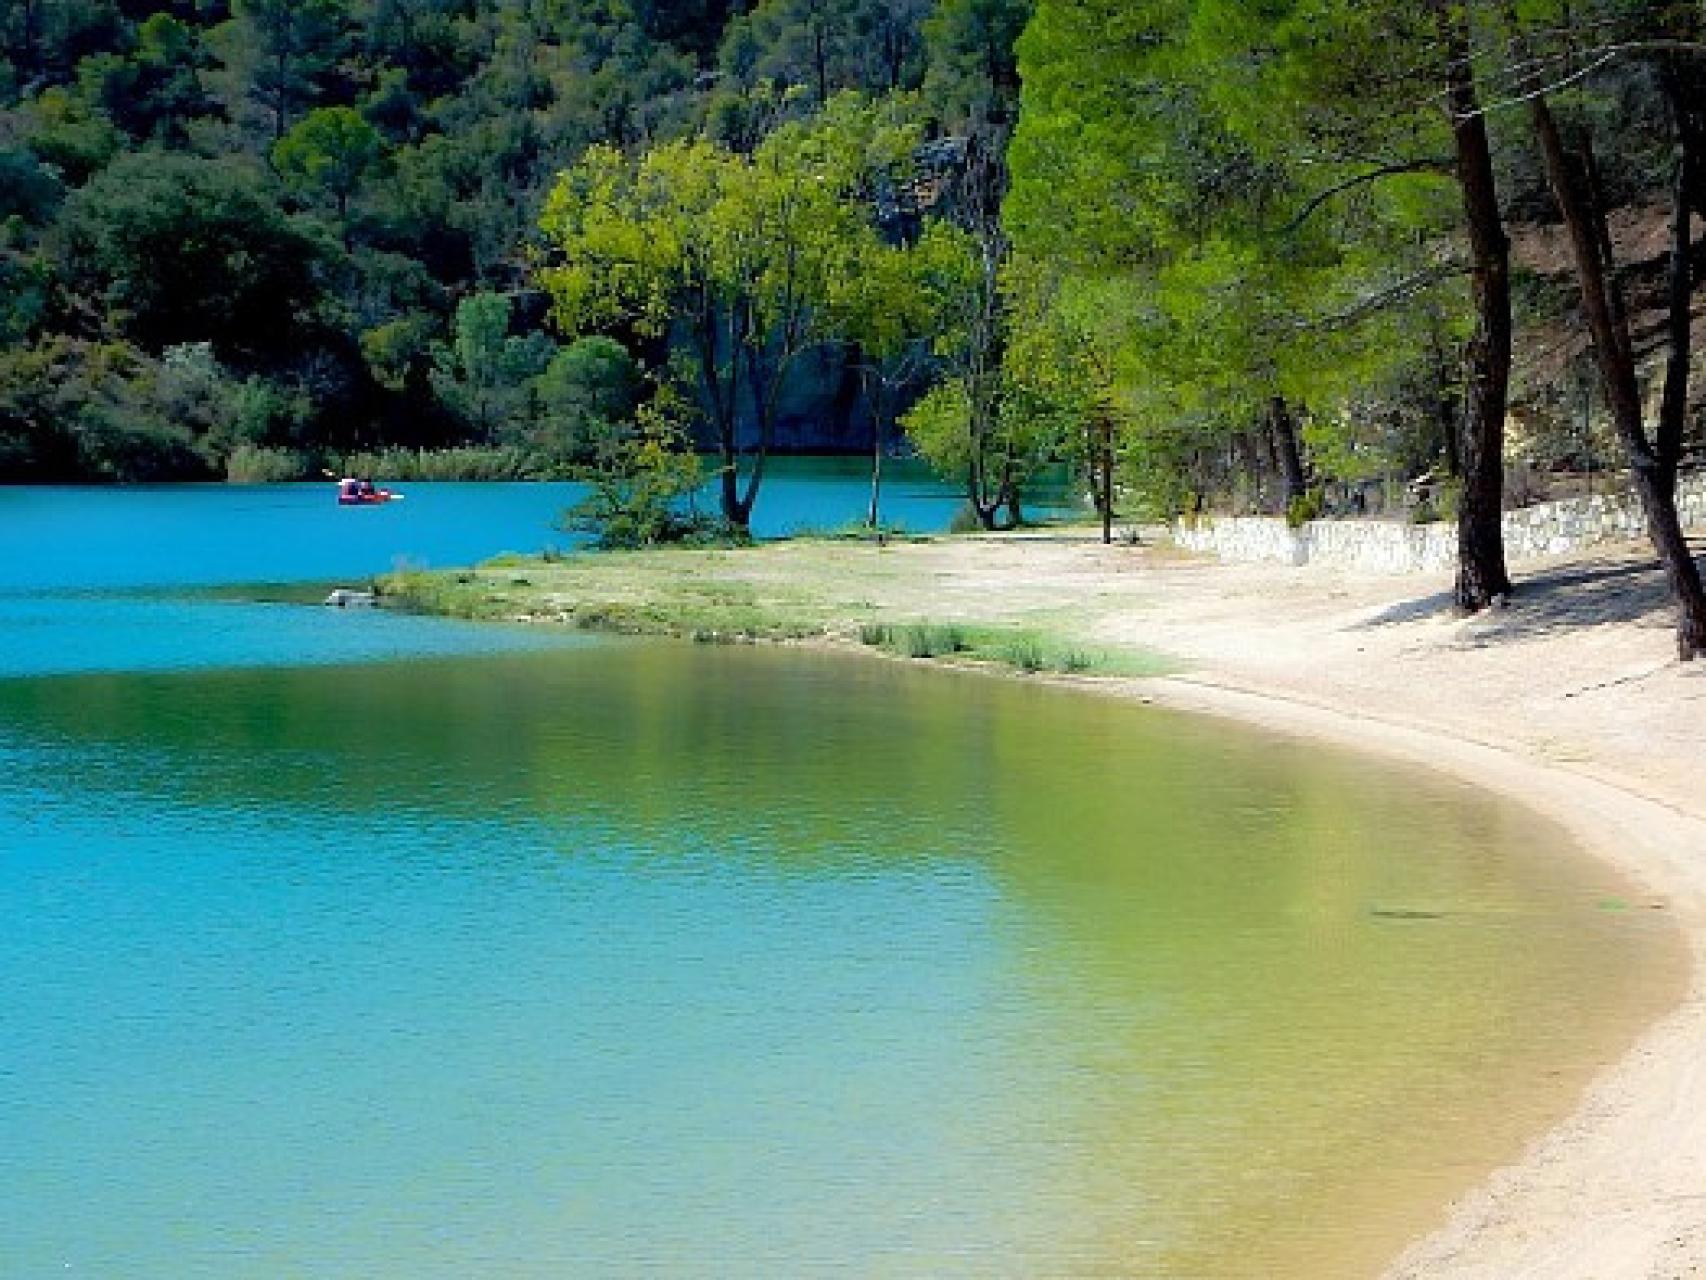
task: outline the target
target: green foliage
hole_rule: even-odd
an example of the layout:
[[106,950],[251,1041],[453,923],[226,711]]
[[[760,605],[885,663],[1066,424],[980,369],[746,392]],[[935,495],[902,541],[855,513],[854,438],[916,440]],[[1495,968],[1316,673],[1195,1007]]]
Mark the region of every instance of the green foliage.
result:
[[1010,117],[1017,107],[1021,75],[1015,48],[1036,6],[1033,0],[939,0],[923,29],[933,55],[926,89],[931,100],[938,103],[950,119]]
[[1034,636],[1019,635],[1002,643],[999,652],[1002,660],[1011,666],[1025,673],[1035,673],[1044,669],[1047,664],[1043,647]]
[[93,105],[66,87],[55,85],[26,103],[17,113],[25,143],[37,158],[73,185],[81,185],[111,161],[121,146],[121,136],[110,120]]
[[[839,357],[855,367],[876,446],[902,415],[918,449],[965,487],[978,527],[1017,518],[1030,473],[1059,460],[1096,479],[1104,428],[1113,431],[1122,509],[1172,515],[1227,487],[1228,456],[1259,453],[1269,404],[1290,404],[1315,479],[1350,482],[1437,466],[1461,379],[1467,289],[1449,272],[1459,220],[1441,88],[1437,6],[1349,0],[640,0],[259,0],[167,5],[49,0],[7,17],[0,73],[0,341],[15,370],[44,359],[73,423],[108,422],[100,438],[190,442],[142,466],[219,472],[242,445],[336,452],[359,442],[417,453],[470,442],[542,476],[589,465],[652,396],[624,342],[691,395],[680,425],[715,445],[724,518],[746,524],[779,421],[849,413],[845,386],[801,404],[806,375],[833,385]],[[1659,194],[1672,144],[1645,70],[1611,67],[1560,101],[1573,123],[1616,132],[1606,174],[1615,196]],[[1613,0],[1574,10],[1541,0],[1468,10],[1477,72],[1506,80],[1511,21],[1551,59],[1600,28],[1652,33],[1678,14]],[[83,427],[51,426],[33,409],[26,457],[74,469],[148,450],[76,448]],[[1539,208],[1532,162],[1504,134],[1494,130],[1520,201]],[[567,348],[544,337],[536,269]]]
[[369,371],[379,384],[393,392],[406,392],[415,380],[431,367],[434,337],[439,327],[436,317],[426,312],[408,311],[362,332],[359,340],[363,359]]
[[532,451],[551,467],[563,470],[592,461],[602,443],[622,423],[632,420],[640,407],[644,380],[637,364],[621,344],[604,336],[582,337],[557,352],[534,386],[539,406],[538,421],[531,442]]
[[39,225],[47,221],[56,209],[63,195],[63,185],[31,149],[15,146],[0,146],[0,225],[15,219],[25,225]]
[[267,133],[275,141],[282,139],[295,121],[323,95],[345,45],[345,5],[339,0],[233,0],[231,21],[210,33],[209,40],[222,64],[222,78],[227,107],[237,119]]
[[[941,222],[929,228],[911,253],[912,286],[933,331],[940,378],[901,419],[916,450],[943,476],[965,481],[970,512],[979,527],[992,528],[999,507],[1017,508],[1026,485],[1040,469],[1070,450],[1066,438],[1087,411],[1084,388],[1073,381],[1077,366],[1057,362],[1060,353],[1038,329],[1015,328],[1021,286],[1013,275],[997,276],[984,245],[975,234]],[[1004,347],[1002,362],[993,365],[990,358]]]
[[313,474],[314,469],[310,460],[301,452],[277,447],[245,443],[236,446],[225,462],[225,478],[232,483],[254,484],[275,483],[306,479]]
[[1051,672],[1067,675],[1135,676],[1161,674],[1167,667],[1156,657],[1143,653],[1089,651],[1072,645],[1047,632],[1012,626],[970,626],[922,621],[907,622],[870,621],[859,624],[855,633],[860,644],[900,657],[918,660],[957,660],[1006,667],[1025,674]]
[[494,442],[526,433],[535,413],[535,383],[551,361],[553,343],[541,333],[511,335],[512,307],[509,297],[494,293],[478,293],[463,300],[456,308],[451,344],[435,347],[432,386],[441,400],[460,420],[474,440]]
[[1311,490],[1292,500],[1287,505],[1285,516],[1288,527],[1298,529],[1322,515],[1324,504],[1320,490]]
[[[631,159],[612,148],[596,147],[560,179],[548,200],[542,224],[555,256],[541,274],[560,326],[574,336],[622,326],[656,339],[678,329],[702,416],[713,428],[724,476],[723,516],[730,525],[745,528],[758,492],[780,395],[798,358],[837,339],[838,293],[877,234],[864,196],[871,184],[890,173],[909,152],[910,128],[852,95],[843,95],[813,119],[781,125],[748,156],[705,140],[664,144]],[[749,406],[755,439],[742,440],[742,422]],[[743,491],[737,484],[742,456],[752,459]]]
[[594,460],[578,473],[592,487],[588,496],[564,514],[563,528],[592,535],[599,548],[629,549],[705,535],[710,528],[693,507],[693,497],[705,482],[701,464],[679,419],[679,406],[667,389],[660,389],[653,399],[640,406],[629,423],[603,422],[594,450]]
[[14,479],[42,476],[59,479],[146,480],[178,475],[206,475],[207,465],[190,430],[164,413],[159,397],[158,369],[133,348],[117,343],[90,343],[57,338],[32,347],[15,348],[0,354],[0,477]]
[[223,355],[240,355],[285,347],[317,296],[314,272],[323,247],[281,213],[260,177],[244,166],[183,155],[126,154],[69,199],[59,223],[60,265],[68,285],[110,314],[128,337],[155,350],[186,343],[209,342]]
[[[271,445],[296,438],[309,413],[300,391],[254,375],[243,378],[218,361],[210,344],[191,344],[169,348],[157,358],[123,342],[94,343],[56,337],[0,354],[0,474],[19,479],[35,470],[58,479],[84,478],[121,481],[244,474],[276,463]],[[306,463],[301,451],[291,451],[290,479],[302,474]]]
[[306,189],[332,198],[341,219],[347,219],[349,203],[367,177],[378,167],[384,153],[381,135],[356,111],[347,107],[316,108],[292,127],[271,149],[274,166],[282,176]]
[[747,88],[766,82],[799,88],[821,104],[843,89],[877,94],[916,87],[924,68],[923,19],[931,6],[918,0],[760,0],[751,13],[735,17],[725,30],[718,58],[723,72]]
[[[213,3],[35,0],[0,17],[0,344],[9,349],[110,341],[135,349],[137,379],[170,348],[209,344],[238,409],[199,445],[188,474],[217,469],[241,442],[336,452],[358,441],[415,450],[478,440],[540,451],[536,470],[560,470],[582,409],[557,410],[531,277],[540,256],[539,214],[559,176],[598,154],[675,156],[692,218],[692,167],[712,149],[717,216],[709,221],[713,258],[724,330],[712,359],[743,485],[731,512],[746,516],[775,417],[841,412],[831,350],[861,321],[916,336],[881,346],[878,420],[889,421],[924,371],[926,320],[894,273],[886,321],[878,292],[850,301],[883,248],[898,256],[918,214],[908,167],[922,127],[956,129],[1011,76],[1011,44],[1023,6],[952,0],[603,0],[520,4],[505,0],[223,0]],[[689,291],[671,288],[640,314],[602,320],[567,334],[635,340],[651,363],[692,362]],[[495,349],[480,316],[456,318],[457,304],[490,294],[511,299],[511,313]],[[907,94],[928,81],[941,101],[923,105]],[[716,415],[702,386],[694,428]],[[798,377],[804,354],[823,355],[824,367]]]
[[511,446],[461,446],[429,450],[391,447],[376,451],[359,451],[343,455],[338,463],[339,474],[405,482],[478,481],[525,481],[546,478],[541,471],[538,459],[527,449]]
[[963,386],[950,383],[931,388],[903,418],[908,437],[925,460],[942,475],[957,477],[965,472],[973,455],[970,401]]
[[911,624],[899,630],[899,647],[906,656],[914,658],[926,658],[961,653],[970,648],[964,629],[954,625]]
[[[1344,454],[1330,437],[1372,387],[1391,383],[1417,354],[1416,334],[1450,331],[1466,300],[1438,264],[1439,237],[1454,227],[1453,189],[1423,158],[1451,152],[1437,121],[1417,116],[1430,82],[1401,42],[1414,13],[1347,0],[1304,0],[1266,8],[1212,0],[1043,0],[1020,45],[1025,107],[1013,148],[1014,185],[1006,214],[1021,256],[1046,265],[1061,278],[1057,305],[1071,309],[1079,293],[1098,298],[1071,318],[1094,350],[1104,402],[1122,421],[1122,469],[1152,510],[1176,510],[1205,491],[1201,457],[1262,426],[1274,398],[1309,407],[1313,462],[1329,473]],[[1393,172],[1364,183],[1360,175],[1389,159]]]

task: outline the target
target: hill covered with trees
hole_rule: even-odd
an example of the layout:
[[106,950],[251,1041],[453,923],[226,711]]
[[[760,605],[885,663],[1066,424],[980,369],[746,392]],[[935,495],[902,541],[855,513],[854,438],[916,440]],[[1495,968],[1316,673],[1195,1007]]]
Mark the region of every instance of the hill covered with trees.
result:
[[[539,0],[26,0],[6,6],[0,56],[0,477],[135,479],[294,468],[332,454],[385,447],[486,446],[485,465],[549,472],[564,441],[611,400],[609,350],[570,351],[546,326],[547,299],[534,280],[543,245],[539,222],[551,184],[595,146],[631,153],[692,139],[747,154],[778,124],[806,116],[839,91],[910,95],[922,133],[957,136],[997,81],[1012,90],[1012,48],[1026,11],[1014,0]],[[849,424],[857,382],[841,360],[823,357],[794,395],[791,442],[806,447],[863,438],[864,424]]]
[[700,482],[696,452],[714,455],[720,520],[744,530],[776,449],[865,446],[876,467],[895,432],[965,488],[968,520],[990,529],[1022,520],[1027,482],[1044,465],[1074,465],[1109,526],[1115,506],[1163,516],[1215,507],[1309,515],[1383,505],[1459,526],[1459,603],[1477,609],[1510,590],[1498,524],[1513,475],[1626,469],[1681,606],[1683,652],[1706,648],[1706,597],[1674,510],[1675,479],[1699,436],[1693,383],[1697,215],[1706,210],[1706,51],[1699,0],[1273,0],[15,0],[0,36],[0,478],[289,475],[384,448],[433,449],[448,475],[589,475],[597,524],[631,542],[672,535],[676,497]]

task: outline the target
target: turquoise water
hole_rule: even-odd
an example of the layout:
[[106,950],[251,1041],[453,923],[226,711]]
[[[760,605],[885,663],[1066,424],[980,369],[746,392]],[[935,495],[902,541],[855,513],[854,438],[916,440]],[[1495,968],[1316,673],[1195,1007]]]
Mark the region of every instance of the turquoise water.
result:
[[624,642],[313,608],[231,585],[366,573],[401,555],[442,563],[514,548],[529,520],[503,488],[455,487],[390,510],[345,513],[280,490],[1,491],[0,672],[0,1276],[1324,1275],[1364,1273],[1491,1160],[1510,1154],[1639,1023],[1672,944],[1653,913],[1617,909],[1622,886],[1559,852],[1557,833],[1528,815],[1437,779],[1045,687],[787,652]]
[[[0,590],[287,582],[386,572],[404,563],[428,567],[460,565],[504,552],[530,553],[576,545],[580,540],[555,528],[563,512],[585,492],[575,484],[399,484],[407,500],[373,508],[336,509],[331,485],[134,486],[122,489],[0,486]],[[836,528],[864,519],[868,497],[867,463],[842,459],[774,460],[754,514],[753,530],[760,538]],[[889,462],[883,500],[884,519],[916,533],[943,531],[962,502],[957,494],[914,462]]]
[[[473,563],[501,553],[572,549],[583,540],[556,528],[563,512],[584,490],[573,484],[419,484],[405,485],[406,501],[373,508],[339,509],[328,485],[70,487],[0,488],[0,676],[114,669],[130,670],[357,661],[421,654],[528,647],[558,643],[532,634],[461,628],[407,618],[360,618],[294,607],[315,594],[304,589],[258,593],[287,600],[256,600],[256,591],[217,591],[235,584],[353,583],[402,566],[439,567]],[[797,459],[776,461],[755,513],[754,532],[769,537],[862,520],[868,499],[866,464],[856,459]],[[884,518],[920,533],[944,530],[961,500],[916,463],[895,462],[885,486]]]

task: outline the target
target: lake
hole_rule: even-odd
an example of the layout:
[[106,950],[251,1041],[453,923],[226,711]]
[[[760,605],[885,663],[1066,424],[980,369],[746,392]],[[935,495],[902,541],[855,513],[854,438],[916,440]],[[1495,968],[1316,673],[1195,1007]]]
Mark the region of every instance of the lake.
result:
[[[0,1275],[142,1276],[966,1275],[1319,1276],[1365,1274],[1431,1221],[1442,1203],[1552,1120],[1652,1011],[1653,976],[1677,964],[1670,930],[1536,816],[1434,776],[1078,692],[828,655],[625,640],[304,607],[312,582],[545,546],[554,495],[512,486],[415,486],[396,508],[341,512],[315,488],[0,489]],[[858,511],[857,477],[794,475],[800,512]]]

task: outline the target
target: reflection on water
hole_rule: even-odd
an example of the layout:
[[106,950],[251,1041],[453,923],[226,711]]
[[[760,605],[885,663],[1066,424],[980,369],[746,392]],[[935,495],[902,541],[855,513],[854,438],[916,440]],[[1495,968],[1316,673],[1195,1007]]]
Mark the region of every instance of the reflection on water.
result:
[[371,665],[0,681],[0,1166],[0,1274],[230,1275],[901,1274],[1332,1275],[1374,1263],[1426,1222],[1425,1210],[1545,1122],[1639,1018],[1672,946],[1652,913],[1614,909],[1618,885],[1558,854],[1556,832],[1460,786],[1254,735],[1047,689],[790,653],[584,642],[571,651],[444,657]]

